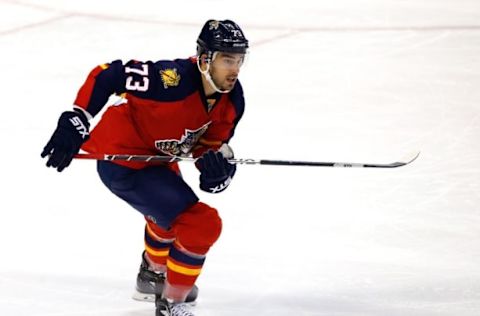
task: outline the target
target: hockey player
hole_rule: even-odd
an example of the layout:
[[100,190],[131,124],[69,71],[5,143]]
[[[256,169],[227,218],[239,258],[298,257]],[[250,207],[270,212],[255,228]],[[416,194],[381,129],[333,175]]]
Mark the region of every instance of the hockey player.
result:
[[[248,48],[248,42],[239,26],[231,20],[209,20],[204,24],[197,41],[197,53],[195,58],[141,62],[132,60],[124,64],[118,60],[94,68],[79,91],[72,111],[62,112],[57,127],[40,156],[48,157],[47,165],[61,171],[68,166],[80,149],[91,153],[120,154],[173,155],[198,157],[197,166],[200,172],[200,189],[214,194],[226,190],[237,168],[226,160],[234,155],[228,143],[234,134],[234,130],[244,111],[244,100],[242,88],[237,79]],[[221,231],[221,220],[216,209],[202,202],[182,178],[176,163],[114,162],[98,161],[97,168],[100,178],[110,191],[144,215],[146,221],[145,232],[145,245],[136,287],[141,296],[155,295],[158,315],[193,315],[185,305],[196,299],[198,292],[195,282],[200,274],[208,251],[218,238]],[[111,94],[121,95],[122,101],[108,107],[96,127],[89,133],[89,120],[100,112]]]

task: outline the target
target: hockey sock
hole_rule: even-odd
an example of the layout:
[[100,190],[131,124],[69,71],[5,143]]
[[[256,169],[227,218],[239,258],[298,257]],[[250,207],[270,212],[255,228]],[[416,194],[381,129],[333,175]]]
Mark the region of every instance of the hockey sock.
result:
[[145,228],[145,241],[146,259],[151,269],[158,272],[165,272],[166,268],[167,258],[169,254],[170,248],[175,238],[172,232],[164,230],[151,222],[147,221]]
[[167,260],[167,279],[165,284],[164,295],[165,298],[170,299],[176,302],[184,302],[187,296],[201,272],[205,259],[205,255],[192,253],[185,249],[176,241],[170,249],[169,256]]

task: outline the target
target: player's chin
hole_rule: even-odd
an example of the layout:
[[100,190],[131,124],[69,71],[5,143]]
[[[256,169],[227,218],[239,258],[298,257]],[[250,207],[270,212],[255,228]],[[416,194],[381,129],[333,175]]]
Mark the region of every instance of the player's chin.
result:
[[223,85],[226,90],[230,90],[233,89],[234,86],[237,80],[236,78],[234,79],[227,79],[225,80]]

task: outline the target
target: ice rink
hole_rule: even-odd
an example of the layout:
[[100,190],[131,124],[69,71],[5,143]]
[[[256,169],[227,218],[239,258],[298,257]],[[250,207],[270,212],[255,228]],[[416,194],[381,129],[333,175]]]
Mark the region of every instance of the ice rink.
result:
[[98,179],[94,161],[76,161],[62,174],[46,167],[39,154],[53,131],[60,113],[71,108],[76,92],[94,66],[117,59],[157,60],[189,57],[195,54],[195,42],[202,25],[208,18],[232,19],[239,23],[252,44],[248,63],[240,75],[246,98],[246,112],[231,143],[238,158],[371,162],[392,162],[415,150],[422,150],[419,159],[407,167],[389,170],[250,166],[240,166],[230,188],[220,195],[209,195],[198,190],[198,173],[190,163],[181,164],[184,175],[201,199],[218,209],[224,221],[223,235],[210,253],[198,282],[201,293],[195,310],[196,316],[314,316],[480,316],[480,2],[476,0],[454,0],[220,1],[120,1],[0,0],[1,93],[0,128],[1,155],[0,260],[0,316],[154,316],[154,305],[131,300],[143,244],[144,218],[109,192]]

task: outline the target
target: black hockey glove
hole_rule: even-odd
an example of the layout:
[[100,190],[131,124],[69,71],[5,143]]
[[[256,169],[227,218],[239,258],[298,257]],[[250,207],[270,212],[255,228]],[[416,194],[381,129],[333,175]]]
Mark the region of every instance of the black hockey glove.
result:
[[229,163],[227,159],[221,151],[208,150],[198,161],[198,164],[201,172],[200,177],[200,189],[210,193],[219,193],[226,189],[230,183],[236,171],[236,165]]
[[81,146],[89,137],[89,125],[88,120],[84,113],[73,111],[67,111],[62,113],[58,121],[57,127],[49,141],[42,151],[41,155],[42,159],[48,155],[47,167],[51,166],[55,168],[60,172],[70,164],[75,154],[77,154]]

